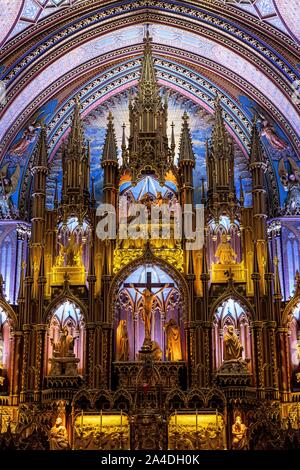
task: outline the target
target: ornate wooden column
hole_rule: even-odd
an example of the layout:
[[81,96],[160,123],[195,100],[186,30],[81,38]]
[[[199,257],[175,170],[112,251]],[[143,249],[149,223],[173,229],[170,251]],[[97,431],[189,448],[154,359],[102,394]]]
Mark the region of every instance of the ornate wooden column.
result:
[[23,339],[24,337],[23,343],[22,364],[21,385],[20,402],[26,402],[28,387],[28,377],[29,361],[29,357],[30,339],[31,325],[27,324],[23,324]]
[[45,341],[47,329],[47,325],[43,324],[34,325],[36,346],[35,353],[35,366],[34,389],[34,401],[40,401],[41,397],[43,381],[44,373],[44,365],[45,345]]
[[256,381],[256,385],[258,397],[258,399],[264,399],[265,397],[264,369],[263,368],[264,364],[263,343],[263,322],[259,321],[253,321],[251,324],[253,342],[254,362],[254,372]]
[[10,391],[11,401],[11,405],[17,405],[19,401],[20,383],[21,359],[21,352],[23,333],[22,331],[14,331],[13,336],[13,345],[12,343],[13,351],[13,356],[11,362],[11,372],[12,370],[11,379]]
[[95,330],[96,324],[92,322],[86,323],[86,365],[85,367],[86,371],[85,375],[87,380],[88,388],[95,388],[95,364],[96,360],[95,355]]
[[280,352],[278,357],[279,377],[279,383],[280,397],[282,401],[289,401],[291,396],[291,384],[290,361],[289,339],[288,336],[288,328],[280,326],[277,330],[277,348]]

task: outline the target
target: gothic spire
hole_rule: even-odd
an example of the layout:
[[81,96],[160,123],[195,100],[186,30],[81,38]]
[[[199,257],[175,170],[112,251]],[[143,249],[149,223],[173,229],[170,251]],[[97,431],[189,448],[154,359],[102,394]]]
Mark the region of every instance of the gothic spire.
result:
[[39,171],[43,171],[47,172],[48,170],[48,158],[47,137],[47,133],[45,125],[44,127],[43,125],[40,135],[34,160],[32,170],[39,169]]
[[215,100],[215,122],[212,134],[212,143],[218,146],[223,145],[227,143],[227,139],[228,137],[223,117],[223,113],[221,105],[221,99],[219,95],[218,94]]
[[113,121],[113,116],[111,112],[109,112],[107,129],[104,143],[102,159],[102,165],[108,162],[112,162],[118,164],[117,145],[116,137],[115,132]]
[[190,162],[194,167],[195,163],[195,156],[193,150],[192,141],[189,127],[188,120],[189,119],[187,113],[185,112],[182,118],[183,120],[182,128],[179,147],[179,164],[183,162]]
[[151,39],[148,29],[146,35],[144,39],[144,47],[143,62],[142,67],[141,74],[138,85],[138,93],[137,100],[140,105],[148,106],[152,104],[160,102],[159,88],[158,87],[155,69],[154,67],[152,55],[152,37]]
[[82,127],[82,123],[80,115],[81,106],[78,96],[75,100],[75,104],[74,109],[72,120],[71,129],[68,139],[68,143],[67,147],[69,155],[71,153],[74,155],[81,155],[82,151],[84,148],[84,136]]
[[250,162],[253,163],[257,163],[264,162],[263,154],[260,139],[259,132],[257,126],[257,120],[256,115],[253,120],[251,143]]

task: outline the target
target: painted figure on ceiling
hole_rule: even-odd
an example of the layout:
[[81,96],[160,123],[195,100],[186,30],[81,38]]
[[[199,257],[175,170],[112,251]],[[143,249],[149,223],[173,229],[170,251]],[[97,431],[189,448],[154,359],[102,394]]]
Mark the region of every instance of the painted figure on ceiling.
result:
[[260,117],[262,117],[261,126],[261,135],[262,137],[266,137],[269,143],[272,147],[274,149],[279,151],[283,151],[287,149],[288,145],[284,140],[279,137],[276,131],[274,126],[263,116]]

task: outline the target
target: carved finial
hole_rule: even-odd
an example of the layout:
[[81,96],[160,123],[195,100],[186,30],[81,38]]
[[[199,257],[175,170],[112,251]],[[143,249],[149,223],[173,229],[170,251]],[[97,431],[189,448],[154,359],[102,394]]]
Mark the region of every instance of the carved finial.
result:
[[114,126],[113,122],[114,118],[110,110],[107,120],[108,120],[107,130],[104,143],[102,159],[102,165],[104,165],[108,162],[113,162],[114,164],[118,164],[117,144]]
[[182,117],[183,121],[180,139],[179,150],[179,164],[183,162],[188,162],[192,163],[193,167],[195,164],[195,156],[193,150],[191,135],[189,126],[188,121],[189,117],[187,113],[185,111]]

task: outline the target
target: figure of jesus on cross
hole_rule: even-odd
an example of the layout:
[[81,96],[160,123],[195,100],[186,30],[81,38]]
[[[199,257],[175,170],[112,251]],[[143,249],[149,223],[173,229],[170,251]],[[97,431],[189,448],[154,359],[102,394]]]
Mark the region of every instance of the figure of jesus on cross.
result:
[[[147,279],[146,283],[124,284],[124,287],[129,287],[134,289],[138,293],[142,296],[143,302],[143,306],[142,319],[144,323],[145,331],[145,336],[143,344],[143,347],[147,347],[151,346],[152,339],[151,338],[152,314],[153,303],[155,299],[155,297],[165,289],[170,287],[174,287],[174,284],[170,283],[165,284],[159,283],[152,283],[151,272],[147,272]],[[160,288],[156,293],[152,292],[152,288]],[[145,288],[142,290],[138,289],[140,288]]]

